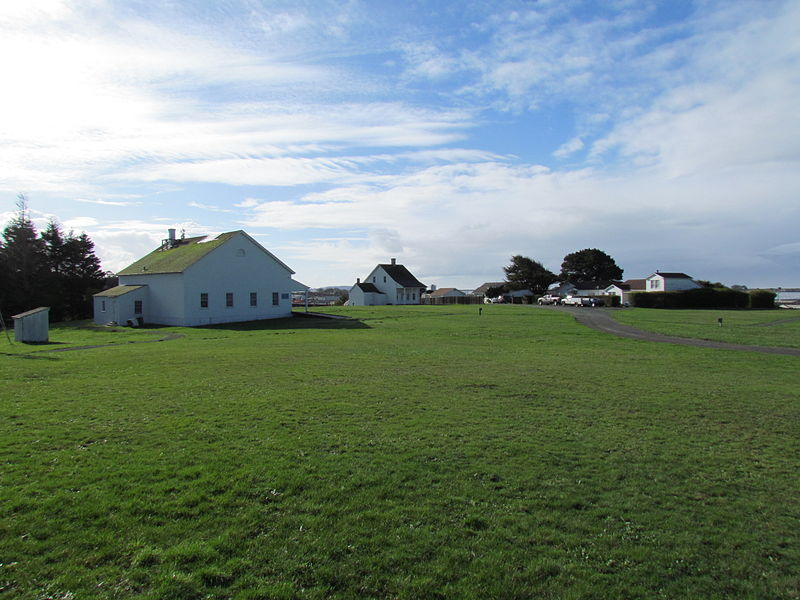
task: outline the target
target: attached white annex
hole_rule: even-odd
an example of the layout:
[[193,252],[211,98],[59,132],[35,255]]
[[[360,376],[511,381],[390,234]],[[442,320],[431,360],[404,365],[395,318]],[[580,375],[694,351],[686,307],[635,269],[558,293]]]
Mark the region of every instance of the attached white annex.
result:
[[620,299],[620,303],[624,305],[629,304],[632,300],[632,294],[645,291],[646,283],[646,279],[630,279],[625,281],[616,281],[607,286],[604,291],[606,295],[617,295]]
[[419,304],[423,293],[425,292],[426,286],[415,278],[405,266],[396,263],[396,259],[392,258],[390,264],[378,264],[362,283],[360,278],[350,290],[348,304],[353,306],[384,305]]
[[174,229],[170,229],[168,237],[159,248],[119,272],[119,286],[94,295],[94,320],[96,324],[139,322],[167,325],[193,326],[286,317],[291,316],[293,291],[307,291],[308,287],[292,279],[294,271],[242,230],[217,235],[176,239]]

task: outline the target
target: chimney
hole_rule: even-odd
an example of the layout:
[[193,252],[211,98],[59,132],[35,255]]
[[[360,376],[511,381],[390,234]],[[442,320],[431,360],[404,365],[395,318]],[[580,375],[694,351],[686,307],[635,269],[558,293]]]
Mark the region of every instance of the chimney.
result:
[[360,278],[357,278],[357,284],[360,284]]
[[391,258],[391,265],[396,265],[396,258]]

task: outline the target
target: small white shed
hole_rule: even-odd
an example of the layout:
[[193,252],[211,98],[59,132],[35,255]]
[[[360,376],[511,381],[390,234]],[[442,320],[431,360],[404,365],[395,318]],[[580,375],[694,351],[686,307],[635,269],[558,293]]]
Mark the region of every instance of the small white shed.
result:
[[47,342],[49,338],[49,307],[40,307],[12,316],[14,323],[15,341],[22,342]]

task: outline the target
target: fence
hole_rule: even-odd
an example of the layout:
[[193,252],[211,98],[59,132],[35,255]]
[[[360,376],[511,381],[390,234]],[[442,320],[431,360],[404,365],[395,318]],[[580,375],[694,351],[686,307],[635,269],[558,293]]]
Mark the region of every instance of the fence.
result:
[[446,305],[461,304],[466,305],[479,304],[483,304],[484,299],[483,296],[477,296],[468,295],[464,296],[450,296],[430,298],[431,297],[422,297],[420,303],[424,305]]

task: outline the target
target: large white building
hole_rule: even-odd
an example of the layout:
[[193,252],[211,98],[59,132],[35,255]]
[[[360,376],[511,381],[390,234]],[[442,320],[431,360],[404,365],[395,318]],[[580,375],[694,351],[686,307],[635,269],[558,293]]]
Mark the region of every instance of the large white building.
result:
[[426,286],[414,277],[405,266],[396,263],[396,259],[392,258],[390,264],[378,264],[370,273],[362,283],[360,278],[350,290],[348,304],[353,306],[419,304],[422,294],[426,291]]
[[191,326],[287,317],[291,315],[293,291],[308,290],[306,286],[292,279],[294,271],[243,231],[226,232],[219,235],[177,239],[173,228],[160,247],[118,273],[119,286],[94,295],[94,321],[99,324],[112,323],[125,324],[138,321],[153,324]]

